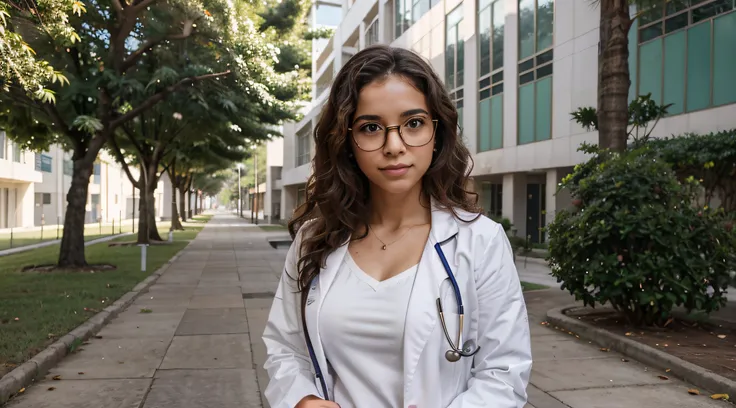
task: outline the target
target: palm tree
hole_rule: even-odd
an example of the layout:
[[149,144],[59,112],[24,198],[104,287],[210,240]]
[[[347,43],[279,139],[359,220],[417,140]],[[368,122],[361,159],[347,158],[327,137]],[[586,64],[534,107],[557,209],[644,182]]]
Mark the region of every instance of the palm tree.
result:
[[629,119],[628,108],[628,97],[630,84],[628,34],[631,27],[638,14],[632,16],[630,12],[630,6],[635,5],[637,10],[646,10],[654,6],[662,7],[668,0],[592,0],[600,6],[600,37],[598,73],[598,105],[597,112],[599,135],[599,146],[620,152],[626,149],[628,136],[627,127]]

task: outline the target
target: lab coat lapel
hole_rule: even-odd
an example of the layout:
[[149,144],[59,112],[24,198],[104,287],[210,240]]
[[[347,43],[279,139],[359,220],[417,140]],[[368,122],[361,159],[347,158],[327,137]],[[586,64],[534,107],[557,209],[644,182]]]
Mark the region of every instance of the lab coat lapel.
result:
[[310,293],[307,299],[306,313],[307,327],[314,349],[317,360],[323,373],[328,377],[328,369],[326,355],[323,347],[319,330],[319,317],[324,298],[333,282],[337,272],[345,257],[348,246],[347,243],[339,247],[331,254],[327,258],[325,267],[320,272],[317,278],[310,289]]
[[[419,362],[420,357],[432,332],[439,318],[436,306],[436,300],[439,296],[440,284],[448,277],[434,246],[437,242],[443,242],[457,234],[458,229],[457,224],[451,212],[437,208],[433,200],[431,218],[431,229],[427,243],[424,249],[410,297],[405,324],[404,349],[404,365],[405,389],[409,389]],[[446,253],[446,257],[451,263],[454,258],[453,254]]]

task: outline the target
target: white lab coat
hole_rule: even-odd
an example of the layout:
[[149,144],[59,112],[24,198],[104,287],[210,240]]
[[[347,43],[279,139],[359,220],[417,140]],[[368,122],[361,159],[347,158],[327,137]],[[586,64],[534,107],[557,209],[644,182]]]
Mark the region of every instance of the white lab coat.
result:
[[[471,223],[456,219],[451,212],[440,209],[433,203],[429,238],[423,253],[410,298],[407,312],[403,355],[404,363],[404,408],[523,408],[527,401],[526,389],[529,380],[532,362],[528,317],[510,245],[502,227],[484,216]],[[272,408],[293,408],[304,397],[311,394],[323,397],[305,342],[300,311],[301,295],[297,292],[295,278],[301,234],[297,234],[286,260],[285,269],[273,303],[263,337],[267,350],[267,360],[264,366],[271,378],[264,394]],[[306,310],[307,327],[316,356],[326,381],[329,394],[333,396],[334,374],[326,359],[318,328],[323,296],[329,289],[347,251],[347,243],[332,253],[310,289]],[[444,356],[449,346],[442,330],[436,306],[436,298],[441,297],[449,333],[454,340],[457,332],[457,303],[447,274],[434,247],[436,242],[445,242],[442,248],[461,290],[465,311],[464,340],[474,340],[481,350],[473,357],[462,358],[457,362],[448,362]],[[456,210],[462,219],[471,220],[475,215]],[[396,407],[364,407],[369,408],[400,408]]]

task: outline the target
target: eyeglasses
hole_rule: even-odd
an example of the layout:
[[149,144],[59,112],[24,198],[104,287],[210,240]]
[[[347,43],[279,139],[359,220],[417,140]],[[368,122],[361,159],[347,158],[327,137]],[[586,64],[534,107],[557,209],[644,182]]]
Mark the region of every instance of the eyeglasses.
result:
[[402,141],[406,146],[413,147],[420,147],[429,143],[433,138],[436,131],[438,120],[429,120],[419,117],[408,119],[403,125],[388,126],[384,128],[379,124],[373,122],[365,123],[359,129],[348,128],[356,145],[362,150],[368,152],[375,151],[384,147],[388,137],[389,132],[393,129],[397,130]]

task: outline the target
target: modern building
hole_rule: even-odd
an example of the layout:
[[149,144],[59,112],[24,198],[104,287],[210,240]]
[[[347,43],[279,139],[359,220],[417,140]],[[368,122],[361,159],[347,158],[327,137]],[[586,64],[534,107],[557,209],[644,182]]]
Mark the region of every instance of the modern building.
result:
[[[71,185],[72,171],[71,154],[58,145],[54,145],[47,151],[36,153],[24,151],[7,137],[4,131],[0,131],[0,229],[15,228],[27,228],[37,226],[63,224],[67,206],[66,195]],[[85,223],[96,223],[101,222],[105,224],[138,218],[138,208],[140,192],[135,189],[122,168],[111,155],[103,150],[93,165],[93,171],[89,184],[85,212]],[[162,177],[154,194],[157,219],[171,219],[171,185],[167,177]],[[130,168],[134,177],[138,177],[138,169]]]
[[[587,131],[571,120],[570,113],[580,107],[596,106],[599,38],[599,8],[588,0],[342,0],[342,16],[333,38],[313,57],[313,100],[301,122],[285,124],[281,212],[286,219],[303,200],[313,152],[312,134],[335,74],[352,54],[375,43],[385,43],[414,50],[427,59],[443,79],[459,111],[464,138],[474,157],[473,180],[487,215],[509,217],[519,236],[529,236],[534,243],[546,239],[540,229],[552,220],[557,209],[567,206],[570,201],[566,193],[556,194],[556,186],[585,156],[576,150],[582,142],[597,142],[597,133]],[[657,102],[672,103],[669,116],[659,122],[652,136],[659,137],[695,132],[701,133],[736,128],[736,83],[730,75],[736,62],[736,5],[731,0],[682,0],[643,13],[629,32],[631,82],[630,98],[650,93]]]
[[34,155],[24,151],[16,144],[10,141],[4,131],[0,129],[0,229],[4,229],[19,226],[32,226],[34,222],[34,209],[35,183],[42,182],[42,175],[40,171],[36,171],[34,164]]

